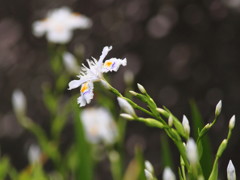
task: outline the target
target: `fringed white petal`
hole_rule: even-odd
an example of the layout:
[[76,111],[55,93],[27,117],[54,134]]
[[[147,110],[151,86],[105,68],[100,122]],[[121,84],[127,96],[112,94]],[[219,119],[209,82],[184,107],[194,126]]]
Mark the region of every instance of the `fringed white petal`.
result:
[[68,24],[69,22],[69,26],[71,26],[73,28],[77,28],[86,29],[91,27],[92,26],[92,22],[91,19],[83,15],[75,13],[72,13],[70,18],[69,19]]
[[85,106],[86,104],[86,102],[83,96],[81,95],[82,96],[78,97],[77,102],[80,106],[81,107]]
[[106,46],[103,48],[102,55],[100,57],[98,62],[99,66],[101,66],[105,57],[106,57],[108,53],[112,48],[112,46]]
[[47,23],[43,21],[38,21],[34,22],[32,26],[33,30],[33,34],[37,37],[40,37],[44,35],[44,34],[47,30]]
[[81,95],[78,99],[77,102],[78,100],[78,104],[80,104],[80,107],[85,106],[85,105],[90,103],[93,98],[94,94],[93,93],[93,84],[90,80],[90,82],[86,82],[86,84],[81,85],[85,87],[81,87]]
[[122,64],[122,66],[126,66],[127,62],[126,58],[124,59],[111,58],[111,59],[105,61],[102,67],[102,72],[104,72],[105,73],[110,71],[110,72],[114,71],[116,72]]
[[80,86],[84,83],[88,81],[91,81],[92,82],[97,80],[95,76],[85,75],[81,76],[80,74],[79,76],[76,76],[80,78],[79,80],[73,80],[69,82],[68,86],[69,86],[68,90],[74,89]]
[[69,82],[68,86],[69,86],[68,90],[74,89],[78,87],[82,84],[81,80],[73,80]]
[[71,39],[73,34],[71,33],[73,32],[67,29],[65,29],[65,27],[63,27],[64,29],[61,30],[61,31],[54,29],[49,30],[47,33],[47,37],[48,41],[56,43],[64,43],[62,44],[68,43]]

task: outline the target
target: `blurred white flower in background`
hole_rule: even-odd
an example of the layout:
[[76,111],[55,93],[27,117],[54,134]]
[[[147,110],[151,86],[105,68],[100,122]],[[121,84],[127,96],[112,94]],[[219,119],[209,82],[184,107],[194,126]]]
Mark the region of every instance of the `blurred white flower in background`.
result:
[[94,57],[93,60],[87,60],[88,66],[90,67],[86,67],[83,63],[81,70],[80,75],[76,76],[81,79],[77,80],[73,80],[68,84],[69,86],[69,90],[76,88],[80,86],[81,86],[80,92],[81,94],[77,101],[79,105],[80,103],[80,107],[85,106],[85,105],[90,103],[93,97],[93,82],[97,81],[101,81],[103,82],[105,87],[106,87],[106,83],[104,83],[103,73],[111,72],[114,71],[116,72],[119,68],[122,64],[122,66],[126,66],[127,62],[126,58],[122,59],[112,58],[103,62],[104,59],[112,48],[112,46],[105,46],[103,49],[102,54],[99,59],[98,62]]
[[227,6],[234,9],[238,9],[239,11],[240,7],[240,0],[222,0],[223,3]]
[[67,43],[71,40],[72,36],[73,35],[72,30],[77,29],[86,29],[91,27],[92,25],[92,21],[87,17],[83,15],[77,13],[73,13],[70,9],[66,7],[61,8],[49,11],[46,18],[42,20],[36,21],[33,24],[33,34],[38,37],[40,37],[46,34],[47,40],[54,43]]
[[123,76],[125,84],[129,86],[133,84],[132,83],[134,82],[134,76],[135,76],[133,72],[131,70],[127,70],[124,72],[124,76]]
[[110,144],[114,143],[118,135],[117,128],[112,116],[108,110],[104,108],[95,108],[91,107],[93,108],[85,108],[80,115],[81,121],[82,121],[86,136],[87,139],[90,143],[95,144],[100,143],[101,141],[107,144]]
[[65,52],[63,55],[63,60],[64,66],[65,66],[67,71],[71,74],[77,74],[80,70],[80,68],[75,57],[74,56],[74,55],[68,52]]

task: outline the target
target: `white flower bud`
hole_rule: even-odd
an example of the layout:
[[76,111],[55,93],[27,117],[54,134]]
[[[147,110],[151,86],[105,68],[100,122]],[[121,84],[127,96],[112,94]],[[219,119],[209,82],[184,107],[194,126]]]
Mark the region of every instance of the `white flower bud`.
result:
[[173,124],[173,117],[170,115],[168,119],[168,125],[171,127]]
[[209,129],[211,126],[210,122],[209,124],[208,122],[204,127],[204,128]]
[[118,97],[117,99],[120,107],[124,110],[123,111],[127,112],[126,113],[131,115],[134,116],[136,115],[134,109],[133,108],[125,99]]
[[229,123],[229,129],[233,129],[235,125],[235,115],[233,115],[230,120]]
[[40,161],[41,151],[38,145],[34,144],[30,145],[30,146],[28,150],[28,159],[31,164],[39,163]]
[[140,92],[144,94],[146,93],[146,91],[144,87],[140,84],[138,83],[137,85]]
[[63,61],[64,65],[69,73],[73,74],[77,74],[80,70],[80,68],[75,57],[70,53],[69,52],[65,52],[63,55]]
[[176,180],[175,174],[173,172],[169,167],[166,167],[163,172],[163,180]]
[[154,179],[152,173],[150,172],[146,169],[144,169],[144,172],[147,180],[153,180]]
[[134,91],[130,91],[128,92],[134,96],[137,96],[137,93]]
[[190,131],[190,127],[189,122],[186,116],[184,114],[183,117],[182,124],[185,132],[189,137]]
[[227,176],[228,180],[236,180],[236,175],[235,168],[231,160],[230,160],[227,167]]
[[161,108],[157,108],[156,110],[160,113],[163,114],[167,112],[165,110]]
[[197,146],[195,142],[191,137],[187,142],[186,147],[186,152],[188,159],[190,163],[190,164],[195,165],[196,165],[196,164],[198,161],[198,155]]
[[17,89],[16,91],[15,89],[12,95],[12,101],[13,109],[16,114],[21,114],[21,115],[25,113],[26,111],[26,100],[25,96],[21,90]]
[[130,115],[125,113],[121,113],[120,115],[121,117],[129,120],[133,120],[134,118]]
[[146,160],[145,163],[145,170],[146,168],[149,172],[153,173],[154,171],[154,169],[152,165],[149,161]]
[[216,117],[217,116],[221,113],[222,105],[222,100],[220,100],[216,106],[215,113]]

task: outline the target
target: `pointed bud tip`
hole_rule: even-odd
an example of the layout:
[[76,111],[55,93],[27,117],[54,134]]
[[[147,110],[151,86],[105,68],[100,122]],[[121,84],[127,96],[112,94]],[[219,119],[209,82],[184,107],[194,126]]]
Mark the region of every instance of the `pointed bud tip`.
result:
[[121,107],[122,110],[128,114],[132,115],[130,116],[135,116],[136,114],[133,108],[129,103],[128,101],[120,97],[117,98],[120,108]]
[[217,116],[221,113],[222,107],[222,100],[221,100],[217,103],[215,111],[215,115]]
[[137,83],[138,88],[141,93],[145,94],[146,92],[145,88],[141,85],[142,84]]
[[156,108],[156,110],[160,113],[165,113],[166,111],[164,109],[160,108]]
[[236,180],[236,175],[235,168],[231,160],[230,160],[227,167],[227,174],[228,180]]
[[190,132],[190,128],[189,121],[185,115],[183,115],[182,125],[187,136],[189,136]]
[[133,116],[130,115],[125,113],[121,113],[120,116],[125,119],[132,120],[134,119]]
[[173,118],[171,114],[168,119],[168,125],[171,127],[173,124]]
[[134,96],[138,96],[136,95],[139,94],[134,91],[131,90],[128,92]]
[[235,118],[236,120],[235,115],[233,115],[230,120],[229,123],[229,129],[233,129],[235,126]]

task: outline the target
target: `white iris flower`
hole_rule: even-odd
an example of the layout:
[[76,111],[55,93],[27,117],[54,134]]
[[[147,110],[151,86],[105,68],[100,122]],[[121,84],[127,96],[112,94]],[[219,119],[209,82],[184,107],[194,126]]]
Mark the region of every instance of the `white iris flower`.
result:
[[116,124],[115,123],[112,116],[108,110],[104,108],[85,108],[82,112],[80,116],[85,132],[87,140],[91,143],[95,144],[101,142],[101,141],[107,144],[113,144],[116,139],[118,133],[117,132]]
[[73,13],[70,9],[66,7],[64,7],[57,9],[53,10],[48,13],[46,18],[42,20],[36,21],[33,24],[33,31],[34,35],[38,37],[43,36],[46,32],[47,40],[54,43],[66,43],[70,41],[72,37],[73,33],[72,32],[73,29],[83,29],[90,28],[92,25],[92,21],[87,17],[83,15],[81,15],[77,13]]
[[85,106],[85,105],[90,103],[92,98],[93,98],[93,82],[98,81],[106,82],[105,81],[103,77],[103,73],[112,72],[112,71],[116,71],[119,69],[120,65],[125,66],[126,66],[127,62],[126,58],[122,59],[112,58],[103,62],[104,59],[108,53],[112,48],[112,46],[107,46],[103,48],[102,54],[99,59],[98,62],[94,57],[93,60],[87,60],[88,66],[90,67],[88,67],[83,64],[81,70],[80,75],[76,76],[80,78],[79,80],[73,80],[68,84],[69,86],[69,90],[76,88],[81,86],[80,91],[80,96],[78,99],[78,104],[80,104],[80,107]]

